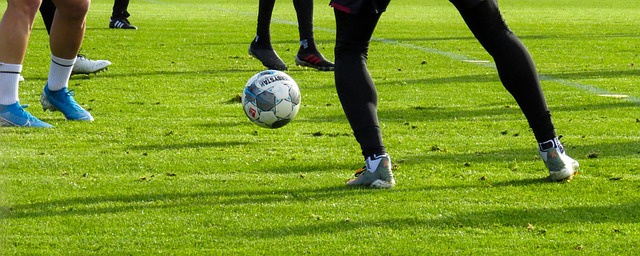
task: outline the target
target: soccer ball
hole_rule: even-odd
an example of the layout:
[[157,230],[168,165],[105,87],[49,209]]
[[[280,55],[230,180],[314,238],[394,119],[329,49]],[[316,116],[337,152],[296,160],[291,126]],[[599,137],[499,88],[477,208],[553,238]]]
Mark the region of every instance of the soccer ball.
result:
[[242,95],[242,102],[244,111],[249,120],[262,127],[269,128],[280,128],[292,121],[299,111],[301,100],[301,95],[297,84],[290,76],[283,72],[274,70],[266,70],[256,74],[249,79],[244,88]]

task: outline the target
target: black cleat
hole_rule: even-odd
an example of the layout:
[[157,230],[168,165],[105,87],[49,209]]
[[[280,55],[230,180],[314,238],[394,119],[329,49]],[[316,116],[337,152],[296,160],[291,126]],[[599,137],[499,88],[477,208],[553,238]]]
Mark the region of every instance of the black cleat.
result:
[[295,63],[300,66],[304,66],[313,68],[322,71],[333,71],[335,67],[335,63],[328,61],[322,54],[318,53],[320,52],[303,54],[299,52],[295,58]]
[[112,19],[109,24],[109,28],[126,29],[130,29],[137,30],[137,27],[129,23],[128,19],[124,18],[125,19]]
[[248,53],[252,56],[261,61],[262,64],[269,69],[274,70],[286,71],[288,69],[286,65],[283,61],[272,48],[256,48],[249,46]]

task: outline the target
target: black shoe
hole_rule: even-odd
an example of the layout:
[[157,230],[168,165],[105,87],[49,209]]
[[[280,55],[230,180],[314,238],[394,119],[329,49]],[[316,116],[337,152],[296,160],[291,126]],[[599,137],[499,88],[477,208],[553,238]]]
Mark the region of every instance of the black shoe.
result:
[[137,28],[137,27],[133,25],[125,18],[126,19],[112,19],[109,24],[109,28],[128,29],[132,29],[136,30]]
[[335,67],[334,63],[327,60],[323,55],[318,52],[314,53],[308,53],[304,54],[300,52],[295,56],[295,63],[300,66],[304,66],[314,68],[321,71],[333,71]]
[[262,62],[263,65],[269,69],[274,70],[286,71],[288,68],[281,58],[277,54],[273,49],[269,48],[256,48],[249,46],[248,53]]

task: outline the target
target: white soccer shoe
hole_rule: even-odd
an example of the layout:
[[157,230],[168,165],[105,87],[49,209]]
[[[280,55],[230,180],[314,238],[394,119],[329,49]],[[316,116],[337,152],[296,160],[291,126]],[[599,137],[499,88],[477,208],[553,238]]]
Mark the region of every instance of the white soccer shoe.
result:
[[72,74],[93,74],[107,69],[107,67],[111,65],[111,62],[107,60],[91,60],[82,55],[78,55],[75,63],[72,70]]
[[567,155],[562,147],[553,147],[548,149],[540,151],[540,154],[547,167],[549,171],[549,180],[554,181],[560,181],[571,180],[574,176],[578,174],[579,168],[579,163]]

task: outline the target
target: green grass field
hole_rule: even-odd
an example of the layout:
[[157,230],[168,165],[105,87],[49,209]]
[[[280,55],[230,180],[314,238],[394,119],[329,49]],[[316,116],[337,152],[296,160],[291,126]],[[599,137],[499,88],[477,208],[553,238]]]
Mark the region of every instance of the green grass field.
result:
[[[0,134],[0,255],[336,255],[478,255],[635,255],[640,249],[640,23],[638,0],[500,0],[505,20],[528,47],[537,65],[556,128],[570,155],[580,162],[582,172],[570,183],[547,183],[547,172],[537,153],[535,140],[518,106],[503,88],[487,54],[469,32],[449,1],[394,0],[378,25],[370,51],[369,68],[379,90],[379,113],[386,145],[393,158],[398,185],[392,190],[350,189],[343,184],[363,162],[335,92],[333,74],[296,67],[293,62],[298,45],[296,18],[291,1],[277,1],[271,29],[275,49],[290,67],[289,73],[301,87],[303,105],[296,120],[283,128],[269,131],[249,123],[236,100],[248,78],[264,68],[246,52],[255,32],[257,7],[256,0],[133,0],[129,9],[138,31],[108,30],[112,0],[94,0],[88,17],[86,38],[81,52],[92,59],[108,59],[114,63],[106,72],[88,76],[73,76],[69,86],[76,91],[76,100],[94,115],[95,123],[69,122],[59,113],[41,112],[39,98],[48,73],[49,57],[48,37],[38,14],[24,66],[20,97],[34,115],[57,127],[53,129],[2,128]],[[315,1],[316,38],[323,54],[332,60],[336,26],[328,1]]]

